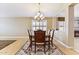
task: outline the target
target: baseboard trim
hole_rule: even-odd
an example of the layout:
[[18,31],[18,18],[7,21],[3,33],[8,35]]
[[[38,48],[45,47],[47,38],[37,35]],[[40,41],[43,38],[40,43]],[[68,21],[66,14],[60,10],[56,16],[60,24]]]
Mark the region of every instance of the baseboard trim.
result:
[[57,41],[61,44],[67,48],[73,48],[71,47],[70,47],[62,42],[56,39],[55,40]]
[[79,50],[77,49],[73,49],[76,51],[79,53]]
[[0,38],[28,38],[28,36],[0,36]]

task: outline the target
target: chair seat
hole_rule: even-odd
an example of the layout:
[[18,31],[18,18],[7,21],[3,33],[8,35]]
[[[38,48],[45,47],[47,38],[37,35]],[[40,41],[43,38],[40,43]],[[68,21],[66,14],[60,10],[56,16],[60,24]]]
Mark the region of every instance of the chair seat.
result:
[[45,44],[43,43],[37,43],[35,44],[41,45]]

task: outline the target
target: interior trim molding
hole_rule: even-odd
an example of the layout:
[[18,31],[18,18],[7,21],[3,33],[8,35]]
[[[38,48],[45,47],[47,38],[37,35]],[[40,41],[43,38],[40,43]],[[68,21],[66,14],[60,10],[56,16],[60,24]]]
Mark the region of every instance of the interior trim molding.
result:
[[0,36],[0,38],[28,38],[28,36]]
[[71,47],[70,47],[62,42],[56,39],[55,40],[57,41],[61,44],[67,48],[73,48]]

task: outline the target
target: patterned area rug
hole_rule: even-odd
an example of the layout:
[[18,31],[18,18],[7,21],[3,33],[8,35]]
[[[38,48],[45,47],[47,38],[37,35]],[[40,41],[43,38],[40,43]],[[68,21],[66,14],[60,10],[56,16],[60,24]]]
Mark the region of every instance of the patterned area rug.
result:
[[53,46],[50,46],[50,50],[49,51],[47,45],[46,48],[46,54],[44,54],[44,50],[42,46],[37,46],[37,49],[35,50],[37,50],[35,54],[34,50],[35,48],[36,47],[32,46],[32,52],[30,47],[29,44],[30,46],[30,41],[27,41],[23,48],[19,51],[18,52],[16,55],[62,55],[58,49],[57,50],[55,46],[51,47]]

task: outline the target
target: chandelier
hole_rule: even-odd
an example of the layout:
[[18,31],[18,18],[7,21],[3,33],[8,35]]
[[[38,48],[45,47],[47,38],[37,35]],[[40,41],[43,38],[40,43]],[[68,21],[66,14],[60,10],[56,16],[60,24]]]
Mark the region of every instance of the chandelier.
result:
[[37,13],[34,18],[36,20],[43,20],[45,18],[43,14],[41,13],[40,8],[40,3],[38,3],[38,9],[39,9]]

